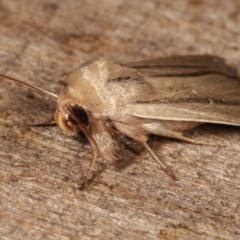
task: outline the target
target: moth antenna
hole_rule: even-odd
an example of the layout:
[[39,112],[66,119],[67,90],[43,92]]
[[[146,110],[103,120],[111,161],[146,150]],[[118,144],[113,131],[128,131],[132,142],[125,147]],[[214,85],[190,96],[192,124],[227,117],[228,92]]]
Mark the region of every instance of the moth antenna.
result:
[[41,89],[33,86],[20,80],[7,76],[0,74],[0,77],[13,81],[19,84],[27,86],[29,88],[33,89],[35,91],[40,93],[49,95],[53,97],[58,98],[58,95],[55,94]]

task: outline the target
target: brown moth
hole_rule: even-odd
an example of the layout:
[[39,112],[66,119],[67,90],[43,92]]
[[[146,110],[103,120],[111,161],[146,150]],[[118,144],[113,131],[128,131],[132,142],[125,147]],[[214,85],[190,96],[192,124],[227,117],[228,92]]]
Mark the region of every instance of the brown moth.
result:
[[142,144],[154,160],[160,164],[161,168],[175,178],[174,174],[162,163],[148,145],[148,135],[152,134],[198,144],[199,142],[184,136],[183,133],[201,124],[206,123],[226,124],[240,126],[240,81],[233,70],[229,68],[221,58],[207,55],[199,56],[181,56],[137,61],[120,64],[105,60],[96,61],[81,66],[70,75],[68,86],[58,95],[39,89],[15,79],[1,75],[0,76],[26,85],[35,90],[58,98],[57,107],[54,118],[58,126],[67,133],[74,134],[80,131],[86,136],[92,149],[93,157],[83,184],[87,181],[97,158],[100,157],[108,163],[113,162],[116,158],[116,151],[119,142],[113,137],[116,132],[126,136]]

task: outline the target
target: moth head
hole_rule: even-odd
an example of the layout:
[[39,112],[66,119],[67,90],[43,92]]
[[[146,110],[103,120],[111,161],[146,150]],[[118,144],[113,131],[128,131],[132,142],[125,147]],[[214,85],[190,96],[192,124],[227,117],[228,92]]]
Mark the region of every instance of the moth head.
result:
[[55,121],[60,128],[64,131],[68,133],[73,134],[79,131],[81,131],[85,132],[86,129],[89,123],[89,118],[87,113],[84,108],[78,105],[70,104],[66,104],[66,105],[59,107],[55,112],[54,117]]
[[60,128],[64,131],[72,134],[81,131],[93,146],[94,145],[98,152],[100,152],[97,145],[95,141],[92,137],[88,127],[89,123],[89,118],[88,114],[84,108],[78,104],[74,104],[71,102],[75,102],[71,97],[70,99],[64,95],[64,93],[60,96],[59,96],[55,94],[31,85],[20,80],[7,76],[0,74],[0,78],[3,78],[17,83],[21,85],[24,85],[33,90],[42,94],[48,95],[50,96],[58,99],[59,105],[56,111],[55,112],[54,117],[55,121]]

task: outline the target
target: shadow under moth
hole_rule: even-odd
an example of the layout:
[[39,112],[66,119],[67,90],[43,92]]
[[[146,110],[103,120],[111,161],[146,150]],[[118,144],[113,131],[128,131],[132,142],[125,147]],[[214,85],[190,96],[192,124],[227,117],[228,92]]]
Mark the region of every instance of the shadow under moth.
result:
[[54,115],[55,122],[61,129],[68,133],[73,134],[80,132],[85,135],[91,147],[93,156],[82,186],[84,186],[98,157],[102,158],[108,164],[116,160],[116,153],[119,143],[115,137],[116,133],[126,136],[142,144],[151,156],[171,177],[175,178],[174,173],[164,164],[160,160],[147,144],[149,134],[176,139],[197,144],[204,144],[182,135],[185,132],[204,123],[214,123],[240,126],[240,80],[233,69],[227,66],[223,59],[214,56],[202,55],[180,56],[136,61],[120,64],[105,60],[96,61],[82,65],[71,74],[67,87],[58,95],[39,89],[21,81],[4,75],[0,76],[27,86],[37,91],[57,98],[57,108]]

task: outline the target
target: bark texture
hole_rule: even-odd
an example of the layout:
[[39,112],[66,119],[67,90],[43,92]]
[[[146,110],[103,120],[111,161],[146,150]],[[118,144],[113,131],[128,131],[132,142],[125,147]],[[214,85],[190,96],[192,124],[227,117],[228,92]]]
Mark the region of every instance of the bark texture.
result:
[[[93,181],[88,191],[79,191],[78,187],[87,171],[91,158],[91,152],[88,144],[81,144],[76,137],[67,136],[56,127],[32,128],[27,125],[42,122],[52,115],[56,106],[54,99],[34,93],[30,90],[10,82],[0,79],[0,239],[240,239],[240,128],[220,125],[205,124],[191,132],[192,138],[217,144],[214,146],[201,146],[165,139],[158,139],[152,142],[152,146],[162,161],[171,167],[180,180],[173,182],[146,153],[133,157],[126,158],[123,163],[103,169],[101,165],[96,165]],[[57,93],[66,85],[69,72],[85,62],[104,57],[118,62],[144,58],[160,57],[184,54],[214,54],[225,58],[230,65],[240,68],[240,0],[193,0],[164,1],[152,0],[98,0],[65,0],[61,1],[53,0],[1,0],[0,5],[0,73],[15,77],[52,92]]]

